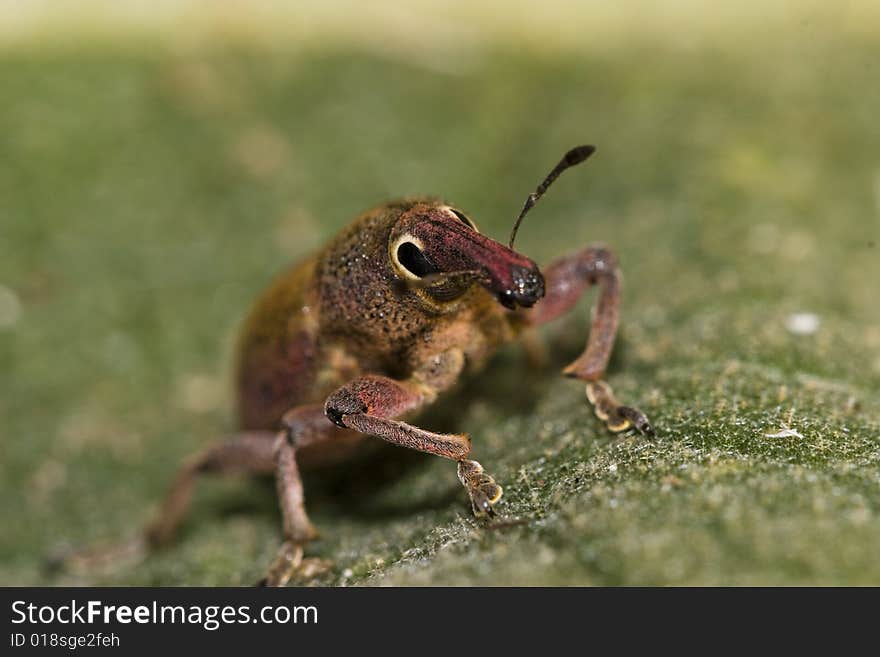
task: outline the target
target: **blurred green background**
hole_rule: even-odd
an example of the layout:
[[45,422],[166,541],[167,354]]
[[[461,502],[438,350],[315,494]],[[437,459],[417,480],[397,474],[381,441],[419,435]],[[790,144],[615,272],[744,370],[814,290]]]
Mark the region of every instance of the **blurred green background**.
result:
[[308,504],[323,537],[310,552],[335,561],[319,584],[880,584],[880,311],[877,290],[880,273],[880,11],[874,2],[746,2],[724,9],[704,3],[447,2],[228,3],[161,0],[148,3],[83,1],[73,10],[46,1],[0,3],[0,584],[249,584],[258,578],[279,543],[279,520],[271,484],[244,480],[205,481],[178,543],[144,562],[90,575],[46,575],[44,556],[60,544],[86,545],[127,535],[148,517],[184,457],[234,427],[230,364],[235,333],[251,302],[277,271],[316,248],[358,213],[387,198],[414,193],[440,194],[471,214],[484,232],[503,240],[524,198],[566,148],[585,141],[599,145],[597,157],[563,178],[523,226],[517,247],[541,263],[590,241],[605,241],[618,252],[626,276],[622,331],[608,378],[621,397],[643,407],[659,430],[656,440],[609,435],[586,407],[582,386],[559,377],[558,369],[579,352],[586,334],[588,303],[543,333],[551,363],[531,370],[519,348],[505,349],[491,367],[426,413],[425,426],[471,432],[477,457],[506,488],[501,514],[515,523],[492,529],[474,522],[449,462],[415,456],[402,476],[371,492],[310,480]]

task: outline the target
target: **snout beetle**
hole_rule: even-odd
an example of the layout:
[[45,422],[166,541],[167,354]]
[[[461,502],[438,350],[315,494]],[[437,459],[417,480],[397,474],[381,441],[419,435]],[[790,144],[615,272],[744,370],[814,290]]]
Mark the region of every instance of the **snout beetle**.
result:
[[[464,372],[479,369],[499,346],[515,339],[527,328],[547,323],[571,309],[586,290],[597,284],[600,290],[585,351],[563,370],[565,375],[585,382],[587,399],[612,433],[633,427],[647,436],[654,433],[644,413],[619,403],[603,378],[618,327],[621,278],[617,262],[610,250],[594,244],[552,263],[542,272],[533,261],[514,250],[514,240],[522,219],[563,171],[586,160],[596,149],[582,145],[569,151],[528,198],[514,225],[508,247],[482,234],[462,211],[436,198],[420,197],[389,202],[361,215],[316,254],[282,274],[257,301],[245,323],[239,345],[237,385],[240,432],[190,458],[180,470],[154,521],[115,553],[140,554],[167,543],[183,520],[196,479],[202,474],[240,473],[275,474],[283,524],[283,542],[262,583],[282,586],[304,566],[303,547],[317,535],[306,513],[299,468],[338,462],[351,456],[361,442],[380,438],[392,444],[441,456],[456,462],[458,477],[468,494],[475,516],[491,516],[503,490],[471,455],[471,440],[467,435],[437,433],[403,422],[451,387]],[[82,560],[97,558],[94,550]]]

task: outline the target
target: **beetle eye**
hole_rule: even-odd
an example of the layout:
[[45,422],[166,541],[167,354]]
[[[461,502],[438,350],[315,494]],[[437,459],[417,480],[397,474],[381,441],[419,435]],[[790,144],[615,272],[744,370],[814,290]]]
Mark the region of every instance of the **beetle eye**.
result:
[[448,208],[462,223],[466,225],[472,229],[476,230],[476,227],[472,221],[465,215],[461,212],[453,208]]
[[422,277],[428,274],[439,271],[421,250],[413,242],[404,242],[399,245],[396,255],[399,263],[411,273],[418,277]]

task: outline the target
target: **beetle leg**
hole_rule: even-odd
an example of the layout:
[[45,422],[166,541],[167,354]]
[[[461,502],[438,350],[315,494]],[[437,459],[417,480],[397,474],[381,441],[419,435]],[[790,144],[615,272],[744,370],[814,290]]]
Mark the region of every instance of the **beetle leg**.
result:
[[296,450],[310,444],[331,438],[339,430],[326,420],[321,404],[298,406],[286,413],[281,422],[283,428],[276,437],[274,454],[277,489],[282,516],[284,540],[265,576],[258,584],[264,586],[284,586],[300,570],[315,560],[303,560],[303,545],[319,536],[305,511],[303,487],[296,459]]
[[496,483],[494,479],[484,471],[479,462],[462,458],[458,463],[457,471],[459,480],[468,492],[475,517],[494,516],[493,506],[501,499],[503,492],[502,487]]
[[502,488],[486,473],[478,462],[468,459],[471,447],[470,438],[464,434],[438,434],[391,418],[396,417],[413,410],[433,400],[438,391],[419,378],[401,382],[386,377],[369,375],[357,379],[342,387],[328,397],[325,406],[326,415],[337,425],[381,438],[394,444],[458,461],[458,476],[469,495],[474,513],[477,517],[492,514],[492,507],[501,498]]
[[303,545],[317,537],[317,532],[312,525],[305,511],[303,487],[296,460],[295,449],[288,431],[281,431],[276,444],[276,483],[282,515],[284,540],[278,551],[275,559],[264,577],[258,584],[268,586],[285,586],[303,562]]
[[54,568],[65,568],[77,570],[92,570],[109,566],[124,560],[141,558],[148,552],[169,542],[187,513],[195,484],[199,476],[205,474],[230,474],[234,473],[261,474],[271,473],[274,467],[273,446],[274,432],[255,431],[242,433],[215,444],[189,458],[180,469],[155,518],[145,529],[124,542],[70,551],[63,551],[51,557],[49,565]]
[[260,431],[239,434],[226,441],[214,445],[190,458],[180,469],[172,486],[166,496],[154,521],[146,528],[144,535],[149,547],[159,547],[169,542],[188,512],[194,486],[199,476],[205,474],[230,474],[234,473],[255,474],[270,474],[274,468],[273,450],[273,432]]
[[551,321],[570,310],[589,288],[597,284],[601,287],[585,351],[562,371],[565,375],[587,382],[587,398],[594,408],[596,415],[605,422],[611,431],[618,432],[634,426],[642,434],[653,435],[653,430],[646,416],[635,408],[623,405],[615,398],[610,386],[602,380],[612,351],[619,321],[621,275],[615,256],[603,246],[590,246],[581,251],[551,263],[544,272],[546,289],[545,298],[532,309],[523,313],[527,324],[538,325]]
[[417,380],[397,381],[384,376],[366,375],[352,381],[338,389],[327,398],[324,410],[327,417],[336,425],[379,437],[396,445],[457,460],[466,457],[470,451],[470,438],[463,434],[439,434],[391,419],[415,410],[436,399],[437,390]]

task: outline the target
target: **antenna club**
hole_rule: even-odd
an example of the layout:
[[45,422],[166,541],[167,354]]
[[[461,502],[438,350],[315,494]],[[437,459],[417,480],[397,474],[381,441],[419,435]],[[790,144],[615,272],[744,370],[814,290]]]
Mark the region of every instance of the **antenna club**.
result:
[[589,157],[596,151],[596,147],[593,145],[581,145],[569,150],[564,157],[567,167],[573,166],[581,163]]

